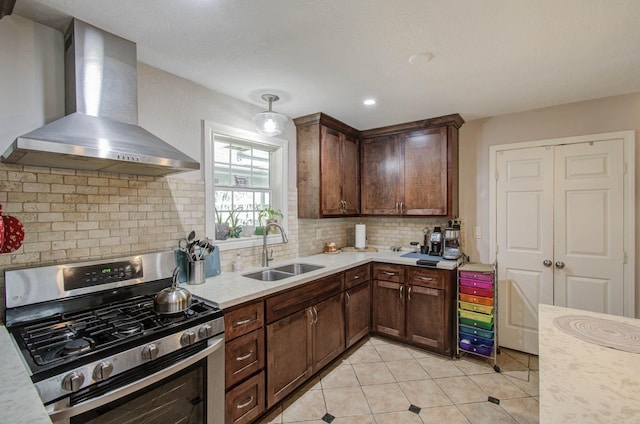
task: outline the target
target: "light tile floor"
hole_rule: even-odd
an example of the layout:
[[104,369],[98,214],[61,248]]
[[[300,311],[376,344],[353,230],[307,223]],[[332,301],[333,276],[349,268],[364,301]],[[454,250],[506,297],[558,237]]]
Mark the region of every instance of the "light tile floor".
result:
[[[281,423],[334,424],[397,424],[410,423],[458,424],[538,423],[538,357],[503,348],[498,356],[499,374],[493,370],[493,361],[473,355],[464,355],[459,359],[451,359],[372,336],[348,351],[336,362],[294,393],[279,407],[258,423],[263,424]],[[497,399],[499,403],[488,402],[489,397]]]

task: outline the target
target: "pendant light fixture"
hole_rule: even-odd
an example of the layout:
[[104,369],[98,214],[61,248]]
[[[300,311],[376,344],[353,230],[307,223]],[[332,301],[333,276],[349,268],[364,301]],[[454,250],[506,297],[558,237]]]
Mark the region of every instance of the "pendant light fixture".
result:
[[269,102],[269,107],[268,111],[264,111],[257,114],[253,117],[253,121],[256,127],[257,132],[263,135],[269,136],[271,137],[276,136],[282,133],[284,129],[284,125],[287,120],[287,116],[272,111],[272,102],[280,100],[278,96],[273,94],[263,94],[262,99]]

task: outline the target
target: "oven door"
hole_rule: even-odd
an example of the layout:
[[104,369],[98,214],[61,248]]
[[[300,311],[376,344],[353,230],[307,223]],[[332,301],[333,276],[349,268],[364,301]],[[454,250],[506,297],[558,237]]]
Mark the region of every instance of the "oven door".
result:
[[155,362],[155,366],[161,369],[148,375],[144,375],[132,382],[118,387],[112,387],[105,393],[95,390],[78,397],[72,396],[46,406],[52,421],[57,424],[96,423],[116,422],[123,423],[193,423],[224,424],[224,335],[208,339],[205,348],[186,358],[170,363]]

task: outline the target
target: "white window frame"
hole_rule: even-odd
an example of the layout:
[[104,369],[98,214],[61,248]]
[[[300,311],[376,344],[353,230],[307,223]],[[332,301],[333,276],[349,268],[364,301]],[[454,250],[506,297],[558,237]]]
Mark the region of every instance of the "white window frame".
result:
[[[284,216],[279,222],[288,233],[288,220],[287,215],[288,207],[288,141],[284,139],[264,136],[258,133],[240,129],[230,126],[209,121],[203,119],[204,146],[203,163],[205,182],[205,234],[221,251],[259,246],[263,244],[263,236],[232,238],[225,240],[215,240],[215,231],[214,192],[215,188],[214,169],[214,148],[215,134],[220,134],[226,136],[243,139],[253,143],[260,144],[276,149],[272,154],[270,172],[270,185],[272,190],[271,199],[271,208],[282,210]],[[270,234],[266,242],[271,243],[281,242],[281,236],[277,234]]]

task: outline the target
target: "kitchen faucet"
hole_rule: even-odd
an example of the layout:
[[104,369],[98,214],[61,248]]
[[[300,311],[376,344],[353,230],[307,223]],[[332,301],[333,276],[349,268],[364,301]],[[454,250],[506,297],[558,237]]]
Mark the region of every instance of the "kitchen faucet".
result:
[[267,250],[267,238],[268,230],[272,225],[280,229],[282,237],[282,243],[288,243],[288,239],[283,227],[280,224],[273,222],[267,224],[264,228],[263,233],[263,239],[262,262],[262,267],[268,267],[269,261],[273,260],[273,251],[272,249],[270,255]]

